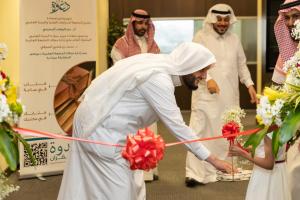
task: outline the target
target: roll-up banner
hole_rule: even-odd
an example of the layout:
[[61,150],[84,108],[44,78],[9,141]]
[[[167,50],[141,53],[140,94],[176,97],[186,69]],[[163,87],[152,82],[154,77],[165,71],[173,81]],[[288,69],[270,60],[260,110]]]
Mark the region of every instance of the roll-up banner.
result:
[[[20,3],[20,95],[22,103],[25,105],[25,110],[19,125],[21,128],[25,128],[61,134],[72,135],[72,125],[74,114],[79,104],[78,99],[91,82],[95,76],[96,60],[96,0],[22,0]],[[29,158],[22,145],[20,145],[20,177],[30,177],[38,175],[48,175],[62,173],[70,147],[69,142],[56,139],[42,138],[25,138],[31,146],[38,165],[33,166]]]

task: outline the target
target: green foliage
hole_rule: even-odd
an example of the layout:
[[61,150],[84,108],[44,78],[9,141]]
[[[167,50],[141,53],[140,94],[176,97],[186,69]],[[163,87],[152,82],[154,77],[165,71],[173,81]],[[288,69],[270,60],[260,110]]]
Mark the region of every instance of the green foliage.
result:
[[300,110],[299,108],[295,110],[291,110],[288,114],[284,119],[282,126],[278,129],[273,132],[272,141],[272,150],[275,157],[277,156],[279,148],[285,144],[287,143],[291,145],[298,139],[299,135],[300,135],[298,131],[300,127]]
[[29,145],[26,141],[26,140],[22,138],[20,134],[16,133],[8,123],[2,122],[0,125],[0,153],[2,154],[8,165],[10,170],[15,171],[17,168],[19,161],[19,157],[18,142],[21,142],[24,146],[24,148],[28,153],[32,163],[36,166],[36,161],[32,153],[32,151]]
[[255,134],[250,135],[250,136],[244,145],[245,149],[246,148],[250,146],[252,147],[251,149],[251,153],[253,157],[255,153],[255,151],[257,147],[260,143],[261,141],[268,132],[269,127],[267,126],[265,126],[265,127]]
[[4,129],[0,129],[0,151],[4,157],[9,167],[12,171],[15,171],[17,168],[18,161],[19,161],[17,144],[13,139],[9,132],[8,132]]
[[272,151],[274,156],[277,157],[278,151],[279,151],[279,147],[281,146],[279,142],[280,134],[279,135],[279,130],[277,129],[273,131],[272,140]]
[[31,149],[29,144],[27,142],[20,134],[16,133],[15,132],[15,137],[17,137],[17,140],[22,143],[22,146],[23,144],[25,150],[26,150],[33,165],[36,165],[36,160],[34,156],[33,157],[32,149]]
[[107,57],[108,67],[110,67],[113,65],[113,61],[112,61],[110,53],[111,53],[112,48],[115,43],[117,39],[124,35],[124,30],[126,26],[123,25],[122,21],[118,20],[115,16],[113,16],[109,18],[108,39],[107,50]]
[[[273,131],[272,140],[272,151],[274,156],[277,157],[278,152],[280,147],[287,143],[291,145],[294,144],[295,140],[297,140],[300,135],[299,128],[300,130],[300,108],[297,108],[297,109],[290,112],[289,113],[284,119],[282,126],[280,128]],[[266,126],[262,129],[256,134],[251,135],[246,142],[244,146],[246,147],[251,146],[252,146],[251,152],[253,157],[257,147],[263,138],[268,132],[269,126]]]
[[290,93],[287,97],[288,101],[289,104],[294,106],[294,110],[296,110],[298,108],[300,101],[300,92],[296,92],[291,94]]
[[279,130],[280,139],[279,140],[280,145],[282,145],[288,142],[289,141],[294,139],[293,137],[295,136],[300,127],[300,108],[297,108],[297,109],[290,112],[283,122],[283,123]]
[[21,104],[17,102],[13,103],[9,105],[11,111],[15,112],[19,117],[20,117],[23,112],[23,109],[22,104]]

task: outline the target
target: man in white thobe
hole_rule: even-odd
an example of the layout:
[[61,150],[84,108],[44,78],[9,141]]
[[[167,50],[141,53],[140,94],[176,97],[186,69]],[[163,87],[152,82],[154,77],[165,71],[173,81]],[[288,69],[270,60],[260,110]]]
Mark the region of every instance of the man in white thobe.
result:
[[[207,81],[201,82],[198,90],[192,92],[192,100],[190,126],[198,135],[198,137],[209,137],[216,136],[221,134],[222,123],[221,118],[223,112],[227,109],[239,106],[239,79],[248,89],[252,102],[257,102],[256,96],[256,92],[253,86],[254,84],[246,64],[246,58],[238,36],[230,31],[232,25],[236,22],[236,18],[231,7],[225,4],[217,4],[209,10],[205,20],[203,29],[196,33],[193,41],[201,44],[208,48],[216,57],[216,66],[208,71]],[[200,183],[204,184],[217,181],[217,176],[215,168],[208,163],[197,159],[194,155],[188,151],[186,161],[186,186],[193,187]],[[227,158],[228,146],[227,141],[223,140],[202,142],[205,146],[222,159]]]
[[[92,140],[102,141],[113,144],[125,145],[127,134],[136,133],[138,129],[148,126],[159,119],[163,121],[170,131],[180,140],[188,140],[197,138],[192,129],[185,125],[175,99],[174,92],[174,87],[181,84],[181,81],[192,89],[196,89],[199,80],[205,78],[207,69],[216,62],[213,54],[203,46],[195,43],[183,43],[176,48],[169,55],[143,54],[130,57],[117,62],[114,66],[95,79],[85,92],[81,103],[75,114],[74,121],[74,131],[73,136]],[[121,155],[122,148],[118,147],[97,145],[88,143],[73,142],[72,147],[64,173],[58,200],[120,200],[138,200],[147,198],[145,192],[143,197],[139,195],[141,190],[140,185],[136,185],[134,178],[135,171],[130,170],[129,164]],[[229,172],[232,166],[213,155],[200,142],[187,144],[187,148],[195,154],[199,159],[207,161],[217,168]]]
[[[156,54],[160,53],[160,50],[154,39],[155,29],[154,25],[152,21],[148,12],[141,9],[137,9],[133,11],[124,36],[118,39],[114,45],[111,52],[111,57],[114,63],[122,59],[135,55],[143,53],[156,53]],[[158,180],[158,169],[157,168],[148,171],[144,171],[144,176],[141,172],[142,177],[136,176],[136,181],[139,182],[144,178],[145,182],[146,181]],[[157,123],[153,123],[149,128],[157,135]]]
[[[279,84],[283,84],[285,82],[286,76],[285,72],[283,70],[283,64],[293,56],[296,52],[299,41],[292,37],[291,33],[294,26],[295,21],[300,19],[300,0],[285,0],[283,4],[280,7],[278,11],[279,15],[274,27],[275,34],[279,49],[279,54],[273,74],[272,79],[275,83]],[[290,147],[287,153],[287,168],[289,184],[291,190],[291,194],[292,200],[298,200],[300,196],[300,151],[300,140],[298,139],[293,146]]]

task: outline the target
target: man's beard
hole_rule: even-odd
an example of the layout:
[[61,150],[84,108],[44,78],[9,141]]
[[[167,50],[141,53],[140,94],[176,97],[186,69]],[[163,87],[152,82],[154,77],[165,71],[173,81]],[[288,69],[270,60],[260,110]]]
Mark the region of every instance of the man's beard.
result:
[[221,29],[219,28],[213,27],[213,28],[217,34],[218,33],[220,35],[224,35],[228,30],[229,27],[225,27],[227,28],[223,27],[222,28],[223,30],[222,31],[218,29]]
[[182,76],[182,79],[185,85],[191,90],[196,90],[198,89],[198,85],[196,83],[196,78],[191,74],[187,75]]
[[144,36],[147,30],[146,29],[142,29],[138,30],[135,28],[134,29],[135,36],[136,35],[140,37]]

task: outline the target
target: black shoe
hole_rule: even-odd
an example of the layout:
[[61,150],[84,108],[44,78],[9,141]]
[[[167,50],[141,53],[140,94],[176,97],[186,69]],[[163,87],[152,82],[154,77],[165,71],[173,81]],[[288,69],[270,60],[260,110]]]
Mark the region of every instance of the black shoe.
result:
[[197,185],[201,185],[201,183],[192,178],[186,177],[185,182],[186,186],[191,188],[197,186]]

